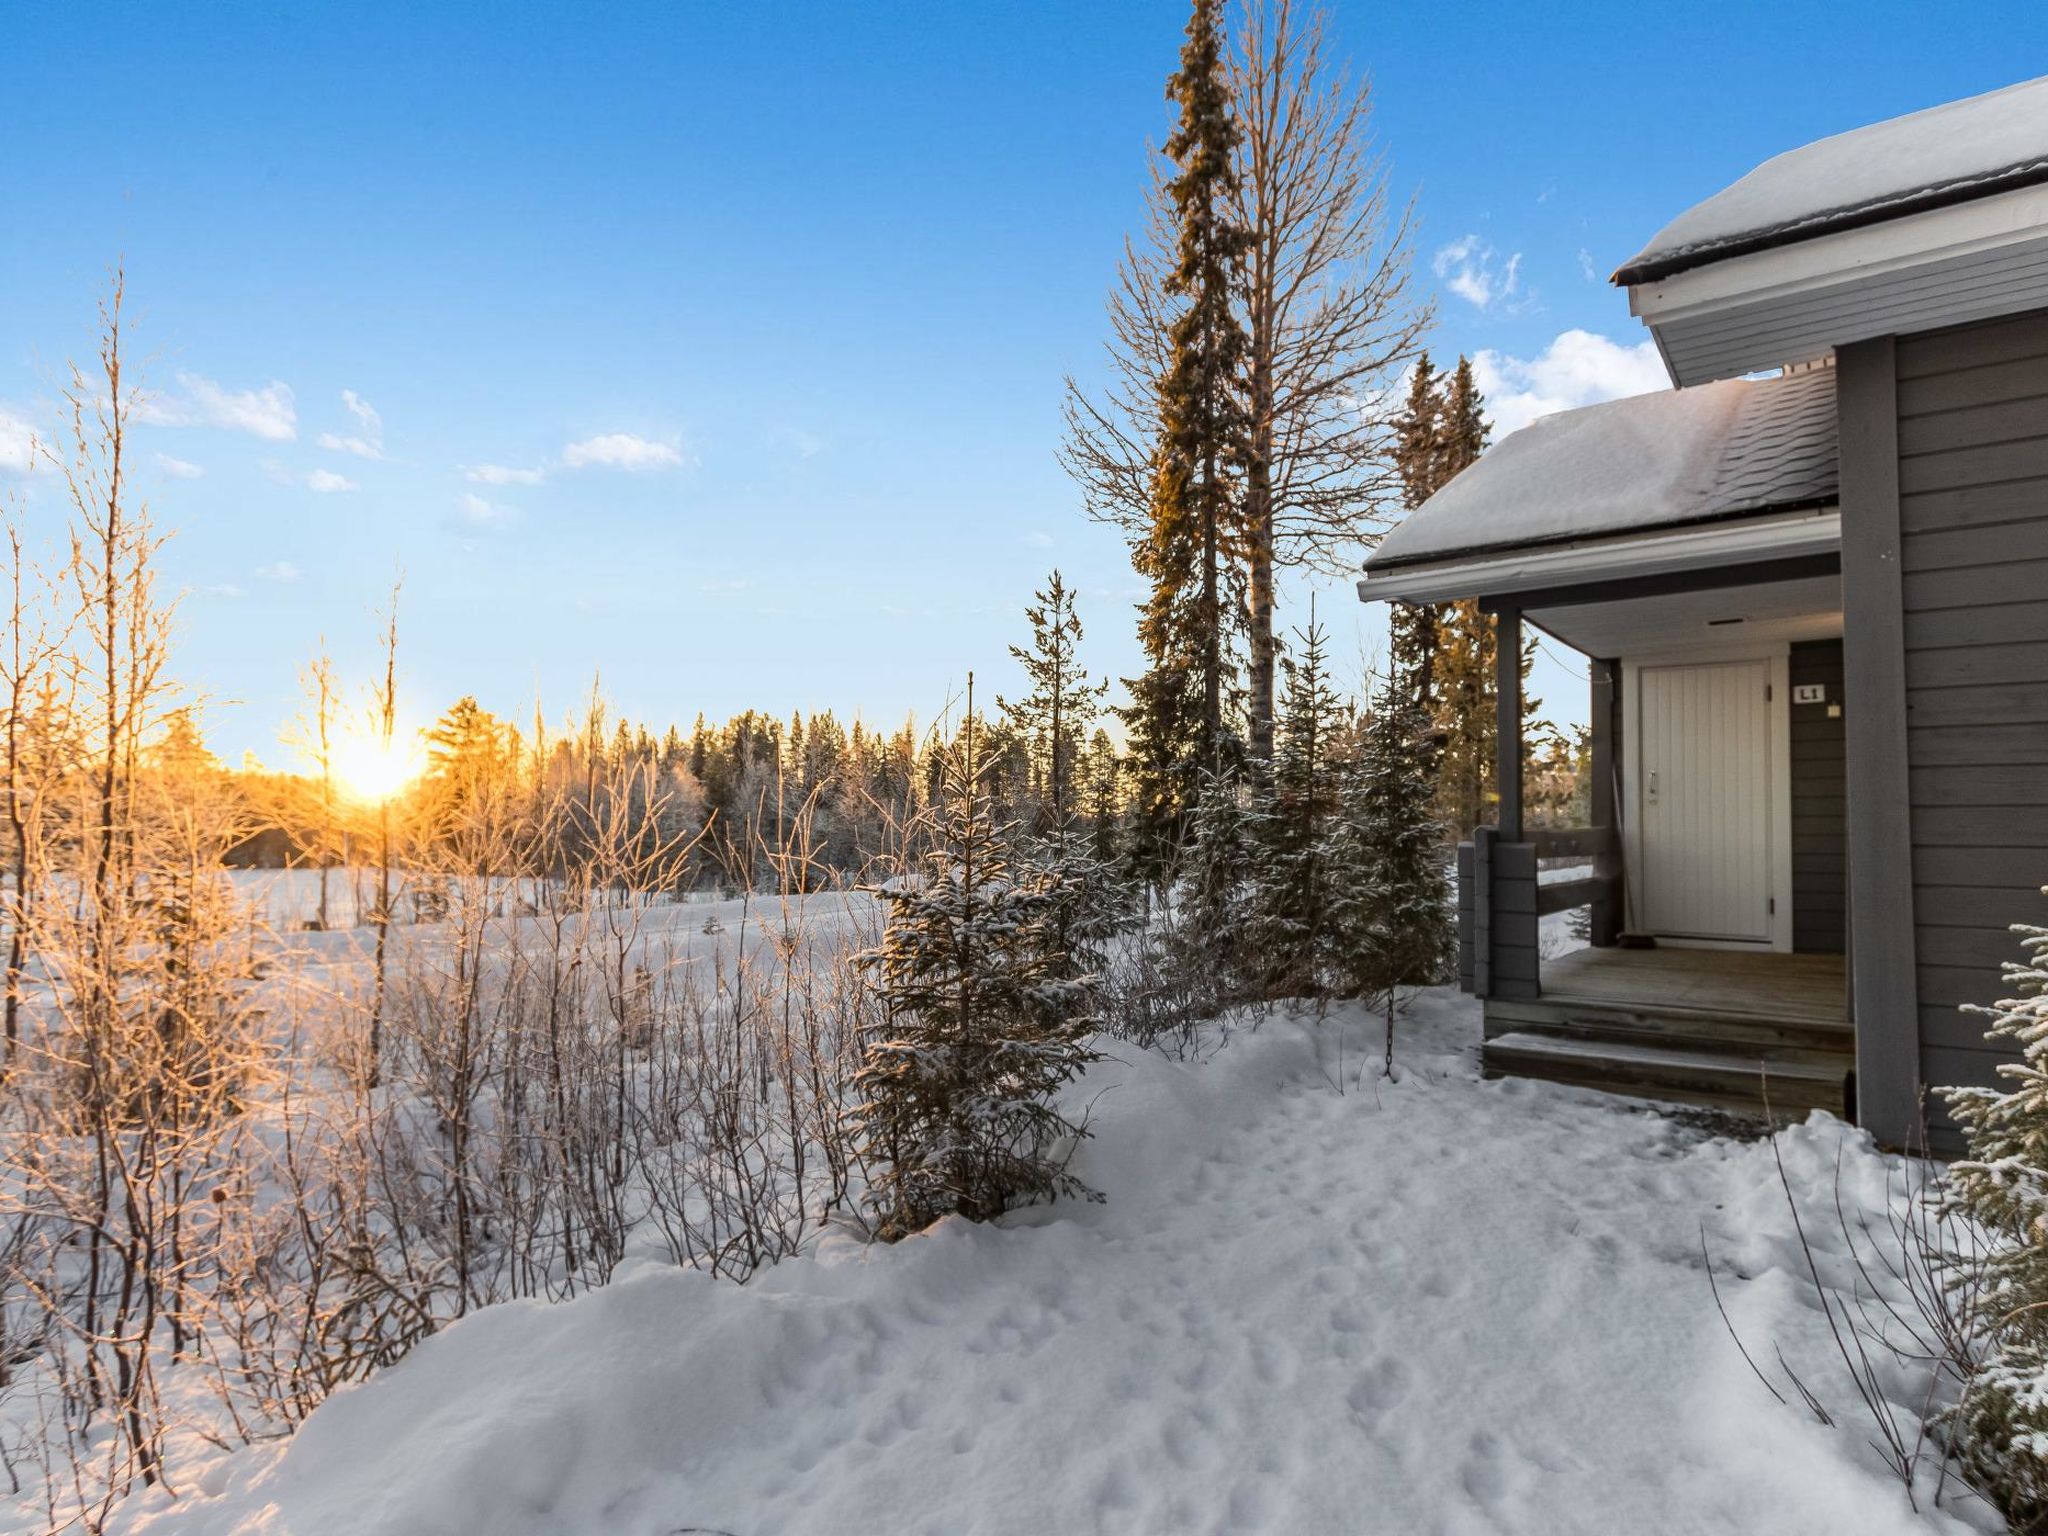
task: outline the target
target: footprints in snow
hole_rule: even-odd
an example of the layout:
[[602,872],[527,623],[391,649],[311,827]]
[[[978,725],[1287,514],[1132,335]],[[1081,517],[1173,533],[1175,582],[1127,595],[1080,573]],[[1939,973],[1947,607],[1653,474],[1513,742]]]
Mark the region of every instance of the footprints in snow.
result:
[[1412,1386],[1412,1370],[1398,1358],[1383,1356],[1352,1386],[1347,1395],[1347,1403],[1366,1428],[1373,1429],[1408,1397]]

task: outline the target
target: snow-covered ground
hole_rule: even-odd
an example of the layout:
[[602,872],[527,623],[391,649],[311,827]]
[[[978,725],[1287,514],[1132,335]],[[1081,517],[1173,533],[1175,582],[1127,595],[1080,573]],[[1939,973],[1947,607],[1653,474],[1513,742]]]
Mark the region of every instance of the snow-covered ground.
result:
[[[320,909],[321,871],[312,868],[266,869],[233,870],[228,878],[239,899],[248,904],[257,918],[280,933],[296,932],[317,919]],[[340,930],[369,924],[377,892],[377,871],[372,867],[357,865],[326,870],[327,928]],[[413,920],[411,893],[419,882],[403,875],[394,875],[396,921],[403,925]],[[679,907],[733,901],[714,892],[691,892],[674,899]],[[534,882],[508,879],[503,884],[510,902],[533,894]]]
[[[812,963],[839,954],[850,944],[870,943],[879,908],[873,897],[858,890],[785,898],[774,895],[729,896],[709,891],[636,900],[629,915],[637,955],[648,964],[729,968],[743,958],[757,967],[778,963],[779,945],[793,937]],[[252,951],[268,960],[280,988],[272,1003],[304,1005],[303,985],[311,976],[318,990],[333,985],[330,969],[366,984],[375,931],[367,918],[374,908],[376,872],[364,869],[331,871],[327,931],[305,931],[318,908],[317,870],[236,870],[230,881],[261,931],[251,935]],[[496,954],[518,939],[532,945],[546,935],[547,922],[531,914],[538,893],[530,881],[506,881],[490,938]],[[397,879],[391,940],[396,954],[415,947],[437,953],[449,943],[446,924],[417,921],[410,901],[420,882]]]
[[[1097,1125],[1076,1166],[1106,1201],[1065,1203],[981,1228],[954,1219],[891,1248],[838,1237],[739,1286],[643,1262],[575,1302],[495,1306],[454,1325],[383,1376],[329,1400],[291,1443],[220,1458],[174,1506],[135,1504],[121,1522],[129,1532],[301,1536],[606,1536],[1136,1532],[1355,1533],[1882,1533],[1997,1527],[1980,1505],[1916,1515],[1881,1467],[1809,1286],[1769,1143],[1734,1141],[1640,1105],[1541,1084],[1478,1078],[1475,1010],[1455,993],[1427,993],[1402,1027],[1400,1081],[1375,1081],[1379,1027],[1353,1012],[1317,1021],[1272,1015],[1190,1062],[1125,1049],[1082,1085]],[[1827,1280],[1849,1283],[1834,1194],[1854,1213],[1882,1209],[1903,1170],[1838,1123],[1819,1117],[1777,1139]],[[1782,1355],[1835,1411],[1834,1427],[1776,1401],[1750,1373],[1716,1310],[1701,1259],[1703,1228],[1733,1323],[1761,1361]]]

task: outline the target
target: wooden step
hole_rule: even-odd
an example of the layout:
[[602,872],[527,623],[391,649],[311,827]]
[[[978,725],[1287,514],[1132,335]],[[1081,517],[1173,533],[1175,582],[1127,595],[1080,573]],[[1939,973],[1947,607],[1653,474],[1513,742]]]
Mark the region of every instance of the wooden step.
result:
[[1854,1055],[1846,1053],[1782,1048],[1768,1052],[1731,1045],[1721,1049],[1646,1043],[1624,1038],[1589,1038],[1551,1032],[1513,1031],[1486,1039],[1481,1057],[1486,1077],[1525,1076],[1630,1095],[1761,1113],[1766,1105],[1779,1120],[1797,1119],[1816,1107],[1838,1114],[1846,1113],[1846,1086]]
[[1547,996],[1531,1000],[1489,999],[1484,1006],[1487,1035],[1515,1032],[1553,1033],[1587,1039],[1610,1038],[1650,1045],[1709,1048],[1731,1047],[1768,1053],[1784,1049],[1854,1054],[1854,1027],[1840,1019],[1816,1019],[1658,1004],[1651,1006]]

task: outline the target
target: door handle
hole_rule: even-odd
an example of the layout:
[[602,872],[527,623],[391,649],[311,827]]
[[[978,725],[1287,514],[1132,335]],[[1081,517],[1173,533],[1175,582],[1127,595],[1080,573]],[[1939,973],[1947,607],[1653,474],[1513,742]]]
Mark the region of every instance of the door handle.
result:
[[1658,794],[1658,771],[1653,769],[1648,774],[1648,794],[1653,797]]

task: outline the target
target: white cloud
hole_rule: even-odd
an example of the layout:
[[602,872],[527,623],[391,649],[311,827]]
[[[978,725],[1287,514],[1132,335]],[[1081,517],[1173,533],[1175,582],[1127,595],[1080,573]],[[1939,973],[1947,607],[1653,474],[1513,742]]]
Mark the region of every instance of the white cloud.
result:
[[359,431],[351,436],[323,431],[318,440],[320,447],[374,460],[383,458],[383,431],[380,414],[364,399],[353,390],[343,389],[340,394],[345,407],[356,419]]
[[259,389],[232,391],[200,375],[181,371],[176,378],[183,395],[146,400],[138,413],[141,418],[162,425],[184,426],[201,425],[240,431],[271,441],[286,441],[296,438],[296,410],[291,387],[275,379]]
[[562,463],[569,468],[600,467],[636,471],[683,467],[687,460],[677,444],[652,440],[627,433],[613,433],[600,435],[569,444],[562,451]]
[[246,595],[244,589],[234,583],[218,583],[209,585],[203,589],[207,595],[228,599],[237,599]]
[[1042,530],[1033,530],[1023,535],[1022,542],[1031,548],[1044,549],[1053,547],[1055,541],[1050,534]]
[[307,474],[305,481],[307,488],[317,493],[329,494],[353,491],[359,488],[356,483],[337,473],[326,469],[316,469]]
[[1599,274],[1593,258],[1589,250],[1582,248],[1577,252],[1577,261],[1583,277],[1587,282],[1599,282]]
[[302,574],[299,568],[291,562],[282,560],[258,567],[254,574],[261,580],[283,584],[295,583]]
[[1483,311],[1512,298],[1519,292],[1520,252],[1509,255],[1503,265],[1494,249],[1475,234],[1469,234],[1440,248],[1432,259],[1434,272],[1450,291]]
[[381,446],[363,437],[346,435],[324,430],[316,440],[320,447],[330,451],[348,453],[368,459],[382,458]]
[[41,457],[37,450],[38,437],[30,423],[0,407],[0,472],[26,474],[38,468]]
[[1580,328],[1562,332],[1538,356],[1523,359],[1492,350],[1480,350],[1473,358],[1475,376],[1497,439],[1542,416],[1592,403],[1669,388],[1669,381],[1653,340],[1626,346]]
[[545,479],[546,471],[541,468],[521,468],[487,464],[464,467],[465,476],[472,482],[496,486],[517,484],[522,485],[538,485]]
[[821,437],[800,428],[785,426],[776,429],[771,435],[773,441],[779,446],[788,450],[801,460],[811,459],[825,450],[827,444]]
[[200,478],[205,472],[203,466],[164,454],[156,454],[155,463],[161,472],[173,478],[186,479]]
[[473,527],[493,526],[508,521],[514,516],[512,509],[492,502],[474,493],[464,493],[458,500],[458,516],[463,523]]

